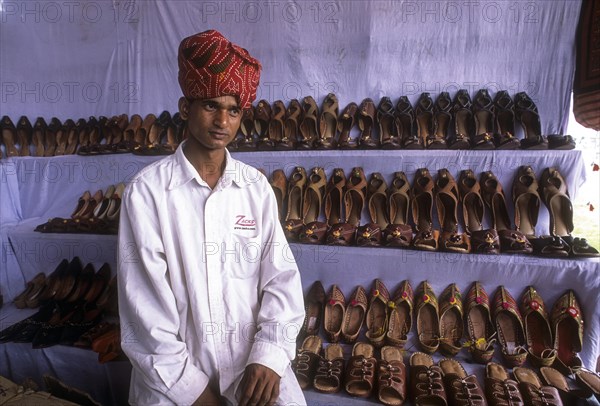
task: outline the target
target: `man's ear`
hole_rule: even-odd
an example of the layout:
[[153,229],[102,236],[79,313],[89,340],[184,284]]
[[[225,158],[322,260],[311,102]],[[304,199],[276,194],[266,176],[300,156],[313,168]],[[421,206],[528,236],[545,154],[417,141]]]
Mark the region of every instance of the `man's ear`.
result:
[[189,117],[190,107],[190,103],[188,99],[184,97],[181,97],[178,104],[180,116],[182,120],[187,121]]

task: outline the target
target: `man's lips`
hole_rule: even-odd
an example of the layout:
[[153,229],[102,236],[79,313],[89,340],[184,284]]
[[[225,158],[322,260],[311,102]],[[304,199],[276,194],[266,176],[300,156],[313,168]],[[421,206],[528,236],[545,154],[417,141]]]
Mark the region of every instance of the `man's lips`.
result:
[[229,137],[229,133],[220,131],[209,131],[209,135],[210,135],[215,138],[222,139],[227,138]]

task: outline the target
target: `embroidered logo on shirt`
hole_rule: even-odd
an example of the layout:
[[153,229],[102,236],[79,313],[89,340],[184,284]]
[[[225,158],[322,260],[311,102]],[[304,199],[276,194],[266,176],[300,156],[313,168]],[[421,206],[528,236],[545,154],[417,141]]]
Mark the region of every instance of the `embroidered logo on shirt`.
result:
[[256,230],[256,220],[248,218],[244,215],[237,215],[236,217],[236,221],[234,224],[234,229],[239,230]]

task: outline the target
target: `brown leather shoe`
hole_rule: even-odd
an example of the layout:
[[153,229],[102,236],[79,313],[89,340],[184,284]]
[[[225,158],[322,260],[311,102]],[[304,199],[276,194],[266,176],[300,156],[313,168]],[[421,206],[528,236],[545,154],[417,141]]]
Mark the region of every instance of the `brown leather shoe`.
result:
[[524,406],[525,404],[518,387],[518,383],[510,378],[507,371],[502,365],[492,362],[491,362],[486,365],[486,375],[484,379],[485,385],[485,393],[490,406]]
[[556,388],[549,386],[543,386],[540,380],[534,371],[530,369],[521,367],[517,367],[512,370],[526,405],[562,406],[563,404],[558,391]]
[[404,347],[408,339],[408,335],[412,328],[413,302],[413,290],[408,280],[404,280],[396,290],[392,299],[387,303],[391,310],[389,316],[388,330],[386,334],[386,343],[393,346]]
[[378,139],[375,138],[374,133],[376,109],[374,103],[371,98],[366,98],[361,102],[356,116],[358,128],[359,128],[360,132],[358,139],[358,147],[362,149],[373,149],[378,148],[380,144]]
[[438,175],[435,182],[435,196],[437,212],[441,230],[441,235],[439,241],[440,249],[445,251],[463,253],[469,253],[471,248],[469,236],[465,233],[458,233],[458,214],[459,192],[457,184],[451,173],[445,168],[438,170]]
[[304,337],[312,335],[318,335],[323,318],[324,305],[325,299],[325,293],[324,288],[321,282],[317,280],[312,285],[305,299],[305,318],[299,336]]
[[366,337],[372,345],[378,348],[383,346],[385,337],[387,330],[387,313],[389,298],[389,291],[380,279],[375,279],[369,302],[369,307],[366,316],[366,322],[367,328]]
[[447,406],[446,393],[443,381],[443,371],[438,365],[434,365],[433,359],[430,355],[420,352],[416,352],[411,355],[409,363],[410,365],[410,375],[411,399],[416,406]]
[[463,366],[457,360],[445,358],[439,361],[439,365],[443,372],[443,378],[447,391],[447,396],[451,405],[460,406],[487,406],[487,402],[484,393],[483,389],[476,376],[467,374]]
[[413,246],[418,249],[422,250],[433,251],[437,250],[438,244],[439,231],[433,229],[433,200],[434,182],[427,168],[421,168],[416,170],[412,191],[412,205],[413,219],[415,223],[416,234],[413,240]]
[[357,342],[353,347],[351,356],[346,365],[345,382],[345,386],[346,392],[352,396],[363,397],[369,397],[373,389],[375,381],[375,371],[377,362],[374,356],[374,347],[370,344],[361,342]]
[[399,406],[403,404],[407,396],[407,383],[406,368],[403,359],[402,352],[398,347],[390,346],[384,346],[381,350],[381,360],[379,361],[378,376],[378,400],[384,404],[394,406]]
[[383,232],[387,227],[389,223],[387,216],[387,197],[386,192],[387,188],[387,184],[380,172],[372,173],[368,182],[367,189],[368,208],[370,214],[371,222],[358,227],[356,242],[358,246],[380,246],[382,240]]
[[439,316],[438,303],[437,298],[430,285],[427,281],[423,281],[417,290],[415,301],[415,305],[418,340],[420,346],[422,350],[430,354],[438,350],[440,337]]
[[340,344],[331,344],[324,348],[324,357],[320,358],[314,375],[313,386],[315,390],[325,393],[331,393],[340,392],[342,385],[342,381],[345,368],[345,361],[343,355],[343,350]]
[[409,222],[410,204],[411,197],[410,184],[404,172],[395,172],[393,179],[387,191],[389,216],[390,223],[384,231],[384,245],[394,247],[408,247],[412,244],[413,234],[412,227]]
[[285,173],[282,169],[275,169],[271,175],[270,184],[275,194],[277,203],[278,211],[278,217],[280,221],[284,218],[284,210],[285,208],[284,203],[287,196],[287,179]]
[[301,228],[298,237],[299,242],[309,244],[321,244],[325,242],[326,234],[328,226],[325,222],[319,220],[322,210],[326,187],[327,183],[327,179],[323,167],[314,167],[308,175],[308,181],[304,192],[304,196],[302,206],[302,220],[304,224]]
[[344,319],[346,305],[345,298],[342,291],[334,284],[331,288],[326,299],[324,311],[324,331],[327,338],[330,342],[335,343],[339,341]]
[[484,364],[488,362],[492,359],[494,352],[495,335],[494,328],[492,324],[489,298],[481,283],[476,281],[472,285],[468,292],[465,303],[467,332],[469,339],[469,348],[474,362]]
[[556,357],[556,351],[553,347],[552,335],[548,315],[542,298],[532,286],[528,286],[522,296],[520,304],[520,311],[523,318],[524,324],[525,335],[528,347],[530,361],[535,367],[550,366],[554,363]]
[[298,353],[292,364],[292,369],[296,375],[299,384],[302,389],[306,389],[312,384],[314,377],[314,373],[322,348],[322,341],[320,337],[312,335],[305,338],[300,349],[299,348]]
[[557,352],[557,358],[554,367],[558,369],[565,374],[569,374],[576,370],[581,368],[582,362],[578,354],[582,350],[584,322],[581,308],[573,290],[568,290],[554,303],[551,313],[551,320],[555,339],[554,346]]
[[367,304],[368,302],[366,293],[364,287],[358,285],[350,297],[345,312],[341,333],[344,340],[350,344],[355,342],[358,337],[364,321],[367,310]]
[[440,348],[442,352],[450,356],[455,356],[461,350],[462,346],[461,340],[463,335],[463,312],[462,295],[457,285],[453,283],[446,288],[440,296]]
[[502,347],[502,355],[507,365],[514,367],[520,366],[524,364],[527,357],[527,353],[522,318],[515,300],[503,286],[499,286],[495,293],[493,301],[493,315],[499,340]]
[[284,230],[286,236],[289,241],[296,241],[298,237],[298,234],[303,225],[302,220],[302,205],[304,198],[304,193],[307,180],[306,170],[302,167],[298,166],[293,171],[289,178],[288,185],[288,192],[286,201],[287,213],[285,217]]

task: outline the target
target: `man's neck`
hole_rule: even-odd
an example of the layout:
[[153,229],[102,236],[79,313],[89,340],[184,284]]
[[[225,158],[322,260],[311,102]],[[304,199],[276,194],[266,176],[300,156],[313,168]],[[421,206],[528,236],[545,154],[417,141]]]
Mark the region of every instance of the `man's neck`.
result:
[[188,160],[196,170],[200,176],[211,188],[215,187],[225,168],[226,160],[225,149],[209,150],[202,148],[196,148],[194,144],[187,142],[183,150],[184,154]]

